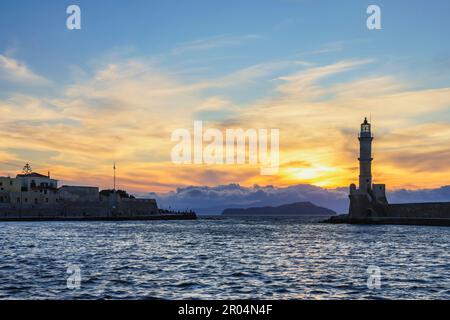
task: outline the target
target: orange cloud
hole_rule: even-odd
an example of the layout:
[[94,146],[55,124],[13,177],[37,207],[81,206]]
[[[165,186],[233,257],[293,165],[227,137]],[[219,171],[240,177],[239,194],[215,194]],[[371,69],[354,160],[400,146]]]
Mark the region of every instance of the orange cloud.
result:
[[[178,186],[226,184],[235,182],[249,186],[255,184],[285,186],[304,183],[330,188],[347,185],[357,180],[358,126],[364,116],[371,114],[374,126],[375,181],[387,183],[389,187],[433,187],[445,184],[450,168],[442,158],[450,156],[450,124],[440,120],[440,113],[448,113],[450,106],[450,88],[412,90],[407,81],[387,75],[362,76],[329,83],[323,81],[371,64],[374,60],[346,60],[323,66],[289,61],[256,65],[213,79],[189,82],[165,70],[155,62],[136,59],[111,63],[98,68],[90,78],[75,81],[63,90],[59,97],[37,97],[24,94],[11,94],[9,98],[0,102],[0,134],[2,138],[0,162],[34,161],[16,155],[11,150],[18,147],[43,152],[51,152],[51,157],[41,163],[35,163],[35,170],[51,170],[54,176],[66,183],[111,186],[112,162],[117,161],[120,186],[135,192],[168,191]],[[224,130],[228,128],[280,128],[281,162],[280,174],[276,176],[260,176],[259,166],[231,166],[175,165],[170,162],[171,132],[178,127],[192,130],[193,121],[205,111],[209,113],[229,112],[205,122],[205,126]],[[207,90],[251,85],[253,80],[266,81],[273,87],[272,94],[263,94],[251,103],[238,103],[232,96],[209,94]],[[13,173],[14,169],[9,166],[2,170],[3,174]],[[272,75],[283,71],[283,76]]]

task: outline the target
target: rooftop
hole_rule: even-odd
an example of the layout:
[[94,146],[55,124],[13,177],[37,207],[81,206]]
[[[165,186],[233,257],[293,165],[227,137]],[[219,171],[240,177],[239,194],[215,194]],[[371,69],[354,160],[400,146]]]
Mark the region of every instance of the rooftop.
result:
[[38,173],[32,172],[34,173],[23,174],[19,174],[16,176],[17,178],[26,177],[44,178],[50,178],[46,175],[43,175]]

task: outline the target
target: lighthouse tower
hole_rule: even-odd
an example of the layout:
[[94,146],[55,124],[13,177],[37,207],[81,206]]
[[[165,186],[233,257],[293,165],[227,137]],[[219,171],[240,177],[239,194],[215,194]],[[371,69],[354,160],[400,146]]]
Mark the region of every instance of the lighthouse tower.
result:
[[373,158],[372,157],[372,145],[373,137],[371,131],[371,124],[367,121],[366,117],[364,121],[361,125],[361,130],[359,134],[360,148],[360,157],[358,158],[360,166],[359,185],[359,190],[362,192],[369,192],[372,188],[372,176],[371,167]]
[[355,184],[351,184],[349,198],[350,198],[349,219],[352,221],[363,221],[369,217],[381,216],[385,215],[385,209],[387,204],[388,204],[385,193],[385,184],[372,184],[372,174],[371,170],[372,164],[372,144],[373,138],[371,130],[371,126],[366,117],[361,125],[361,130],[358,136],[360,144],[360,154],[358,159],[360,165],[359,184],[359,188],[356,188]]

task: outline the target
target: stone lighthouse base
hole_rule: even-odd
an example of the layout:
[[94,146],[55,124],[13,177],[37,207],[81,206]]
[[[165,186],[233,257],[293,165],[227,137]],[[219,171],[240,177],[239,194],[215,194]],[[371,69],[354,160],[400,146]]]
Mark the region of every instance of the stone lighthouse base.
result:
[[359,209],[358,213],[355,217],[353,210],[352,214],[334,216],[323,222],[336,224],[340,223],[357,224],[375,224],[412,225],[435,226],[450,226],[450,202],[426,203],[387,204],[378,206],[383,208],[382,212],[377,211],[377,205],[372,203],[365,207],[362,202],[357,201],[352,205],[352,199],[350,207],[354,210]]

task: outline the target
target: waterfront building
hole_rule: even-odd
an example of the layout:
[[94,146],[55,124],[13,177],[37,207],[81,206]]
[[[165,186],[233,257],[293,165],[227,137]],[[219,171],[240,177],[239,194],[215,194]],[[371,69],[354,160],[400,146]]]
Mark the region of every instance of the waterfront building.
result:
[[71,186],[65,185],[58,188],[58,180],[50,178],[50,173],[45,175],[31,171],[31,167],[27,164],[24,168],[22,173],[13,178],[9,177],[0,177],[0,219],[4,220],[43,219],[60,219],[64,220],[77,219],[155,219],[161,218],[166,219],[190,219],[195,218],[195,214],[186,214],[182,215],[164,214],[158,207],[155,199],[137,199],[128,195],[125,191],[114,190],[106,195],[101,194],[98,187],[84,186]]

